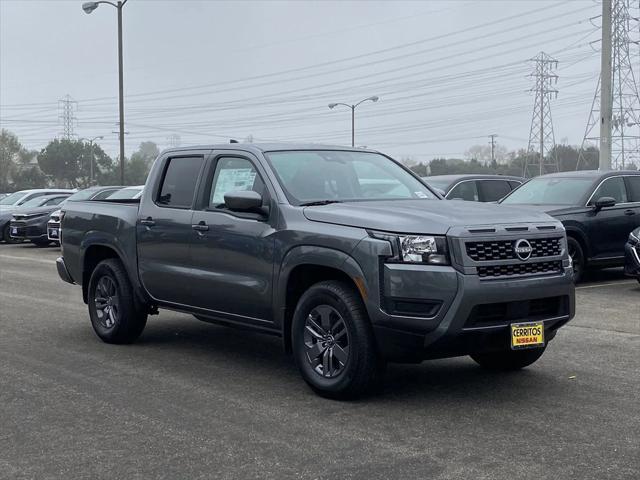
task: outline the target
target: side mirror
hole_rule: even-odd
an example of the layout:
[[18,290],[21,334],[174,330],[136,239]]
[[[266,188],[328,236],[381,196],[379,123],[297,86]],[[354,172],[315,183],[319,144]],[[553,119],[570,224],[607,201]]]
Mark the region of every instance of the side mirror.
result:
[[263,200],[261,195],[254,191],[247,190],[245,191],[233,191],[225,193],[224,198],[225,204],[227,208],[233,211],[246,212],[259,210],[262,206]]
[[599,211],[604,208],[611,207],[615,206],[616,202],[614,198],[610,197],[599,197],[594,204],[596,211]]

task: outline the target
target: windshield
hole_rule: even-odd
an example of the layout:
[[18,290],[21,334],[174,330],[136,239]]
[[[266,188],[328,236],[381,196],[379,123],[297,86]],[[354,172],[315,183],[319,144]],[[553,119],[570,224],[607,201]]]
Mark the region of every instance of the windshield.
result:
[[44,196],[38,196],[27,201],[20,205],[20,208],[23,208],[36,207],[40,206],[48,200],[50,200],[50,197]]
[[124,188],[113,193],[105,198],[109,200],[116,199],[133,199],[137,197],[135,196],[142,191],[142,187],[137,187],[133,188]]
[[343,151],[284,151],[265,154],[272,166],[290,202],[296,206],[304,203],[328,201],[330,202],[401,199],[434,199],[438,198],[426,186],[389,158],[376,153]]
[[0,205],[11,205],[15,204],[18,200],[24,196],[25,196],[25,192],[23,191],[20,191],[13,193],[4,198],[0,200]]
[[578,205],[593,184],[593,180],[585,178],[565,178],[551,177],[549,178],[539,177],[531,180],[516,190],[515,190],[500,203],[507,204],[527,204],[550,205]]
[[446,191],[447,187],[452,183],[451,180],[434,178],[432,177],[423,177],[423,181],[424,180],[431,186],[435,188],[437,188],[441,190]]
[[75,193],[67,198],[68,201],[80,201],[89,199],[96,193],[97,189],[95,188],[89,188],[82,190]]

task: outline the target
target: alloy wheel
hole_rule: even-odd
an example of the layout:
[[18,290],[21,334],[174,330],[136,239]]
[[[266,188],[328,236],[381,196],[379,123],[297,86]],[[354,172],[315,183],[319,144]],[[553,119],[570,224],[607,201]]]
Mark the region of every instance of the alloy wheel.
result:
[[320,305],[313,308],[305,320],[304,340],[307,360],[315,372],[325,378],[333,378],[341,374],[349,361],[349,334],[343,317],[336,309],[328,305]]
[[103,328],[110,329],[115,325],[118,319],[119,311],[119,299],[117,293],[117,289],[115,281],[109,276],[102,276],[98,282],[96,288],[94,301],[96,309],[97,319]]

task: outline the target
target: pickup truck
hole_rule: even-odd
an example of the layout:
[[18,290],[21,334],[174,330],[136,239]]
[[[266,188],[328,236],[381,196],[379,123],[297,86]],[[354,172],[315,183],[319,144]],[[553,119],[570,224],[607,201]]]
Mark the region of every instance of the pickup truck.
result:
[[204,321],[258,331],[282,337],[284,350],[292,354],[303,378],[317,394],[332,398],[352,398],[370,391],[379,382],[387,362],[419,362],[429,359],[468,355],[484,368],[515,371],[536,362],[559,329],[574,316],[573,272],[563,224],[543,213],[504,206],[445,200],[403,165],[376,151],[324,146],[231,144],[165,150],[155,161],[139,200],[76,202],[65,206],[62,221],[62,257],[57,259],[58,274],[67,282],[79,284],[96,334],[107,343],[131,343],[144,331],[148,316],[163,308],[189,313]]

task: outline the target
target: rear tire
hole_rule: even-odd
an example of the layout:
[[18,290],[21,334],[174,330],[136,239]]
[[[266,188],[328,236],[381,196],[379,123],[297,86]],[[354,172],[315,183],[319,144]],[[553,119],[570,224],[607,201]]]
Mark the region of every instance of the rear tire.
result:
[[582,279],[585,269],[586,265],[586,261],[583,249],[581,245],[575,238],[571,237],[567,237],[567,244],[569,256],[571,257],[573,265],[574,283],[579,283]]
[[138,309],[133,296],[133,288],[122,263],[117,259],[106,259],[99,263],[93,271],[89,282],[88,295],[88,305],[91,322],[95,332],[104,342],[115,344],[125,344],[134,342],[144,330],[147,319],[147,313]]
[[324,397],[336,399],[351,399],[369,392],[379,383],[384,367],[384,363],[377,354],[374,336],[363,302],[357,291],[347,283],[339,281],[323,281],[312,286],[302,295],[294,312],[292,328],[292,348],[296,363],[304,380],[316,393]]
[[524,368],[534,363],[542,356],[546,349],[546,346],[541,348],[518,350],[508,350],[497,352],[470,354],[472,359],[484,368],[496,371],[512,371]]

